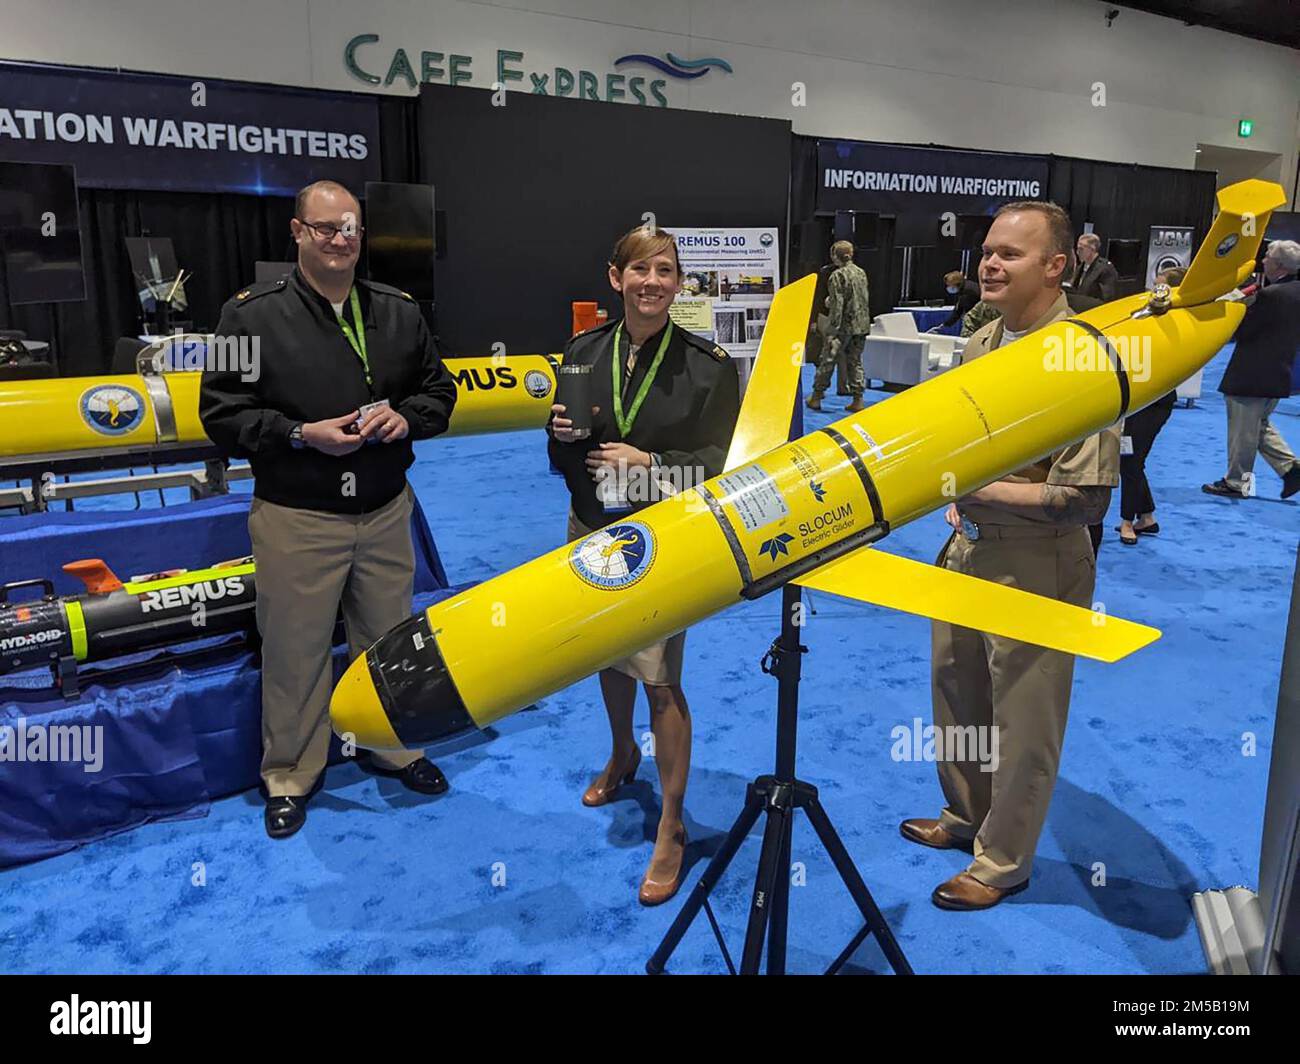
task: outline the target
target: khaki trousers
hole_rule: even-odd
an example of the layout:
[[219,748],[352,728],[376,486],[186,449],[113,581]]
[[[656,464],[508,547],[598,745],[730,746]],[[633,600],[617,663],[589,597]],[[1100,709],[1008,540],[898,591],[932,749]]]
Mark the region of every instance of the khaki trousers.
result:
[[1297,464],[1297,458],[1281,435],[1271,424],[1270,417],[1279,402],[1276,398],[1258,398],[1230,396],[1224,395],[1228,424],[1228,470],[1224,479],[1228,485],[1238,490],[1242,489],[1245,474],[1253,472],[1257,454],[1262,455],[1277,474],[1284,478]]
[[[331,655],[333,629],[341,606],[348,638],[350,659],[361,654],[385,633],[411,616],[414,569],[414,553],[409,528],[412,506],[408,488],[384,507],[365,515],[336,514],[291,508],[253,499],[249,516],[249,529],[257,570],[256,617],[262,640],[262,778],[269,796],[303,796],[312,790],[326,765],[330,734],[328,708],[333,686]],[[423,756],[416,750],[373,754],[379,765],[397,770]]]
[[[974,860],[967,870],[984,885],[1008,889],[1029,878],[1033,857],[1054,788],[1068,714],[1074,656],[943,622],[932,622],[932,697],[935,729],[945,736],[948,728],[996,729],[996,749],[989,733],[976,745],[973,732],[966,732],[965,755],[960,761],[950,756],[963,748],[957,743],[945,743],[936,766],[946,802],[939,821],[953,836],[974,841]],[[1088,531],[1083,527],[1027,529],[982,526],[982,537],[973,543],[955,532],[937,561],[943,567],[1090,608],[1095,582],[1095,559]],[[985,771],[994,759],[981,763],[971,750],[997,751],[996,769]]]

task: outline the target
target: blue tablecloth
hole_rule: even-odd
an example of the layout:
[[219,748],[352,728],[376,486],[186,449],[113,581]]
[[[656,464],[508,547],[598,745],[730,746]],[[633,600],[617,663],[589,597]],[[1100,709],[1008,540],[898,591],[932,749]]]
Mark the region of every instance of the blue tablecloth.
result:
[[[214,638],[83,667],[81,699],[66,702],[51,686],[48,669],[0,677],[0,729],[10,729],[0,743],[0,868],[47,857],[154,820],[202,815],[210,799],[257,786],[260,757],[260,672],[241,638]],[[249,553],[246,494],[145,511],[50,514],[0,518],[0,582],[52,576],[60,593],[77,594],[83,589],[59,570],[64,561],[101,557],[121,576],[179,567],[196,568]],[[417,503],[411,522],[417,565],[415,580],[417,609],[451,592],[427,522]],[[16,750],[29,751],[33,725],[45,736],[83,741],[79,760],[16,761]],[[336,673],[346,665],[346,650],[335,649]]]

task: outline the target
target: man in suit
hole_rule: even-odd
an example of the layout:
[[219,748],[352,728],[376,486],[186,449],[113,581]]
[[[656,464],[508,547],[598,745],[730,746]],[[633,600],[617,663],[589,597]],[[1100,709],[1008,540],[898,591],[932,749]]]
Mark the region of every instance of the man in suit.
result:
[[1245,497],[1245,476],[1252,475],[1256,455],[1260,453],[1283,480],[1281,497],[1286,499],[1300,490],[1300,462],[1269,419],[1280,400],[1290,395],[1293,363],[1300,340],[1300,283],[1296,283],[1300,264],[1300,244],[1294,241],[1272,241],[1263,260],[1263,270],[1268,286],[1258,293],[1235,335],[1236,347],[1218,389],[1224,394],[1228,421],[1228,471],[1222,479],[1202,486],[1204,492],[1235,498]]
[[1118,275],[1116,268],[1107,260],[1100,256],[1100,239],[1096,234],[1086,233],[1079,236],[1076,243],[1076,266],[1073,274],[1072,289],[1076,293],[1098,299],[1104,303],[1117,297]]

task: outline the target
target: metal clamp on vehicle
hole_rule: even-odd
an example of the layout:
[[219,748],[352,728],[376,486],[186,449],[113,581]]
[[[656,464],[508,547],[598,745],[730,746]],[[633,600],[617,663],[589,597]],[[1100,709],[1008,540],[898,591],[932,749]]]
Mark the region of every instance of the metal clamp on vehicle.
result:
[[888,521],[881,521],[858,531],[845,539],[806,556],[749,584],[742,589],[741,596],[748,600],[756,599],[815,569],[883,538],[889,533]]

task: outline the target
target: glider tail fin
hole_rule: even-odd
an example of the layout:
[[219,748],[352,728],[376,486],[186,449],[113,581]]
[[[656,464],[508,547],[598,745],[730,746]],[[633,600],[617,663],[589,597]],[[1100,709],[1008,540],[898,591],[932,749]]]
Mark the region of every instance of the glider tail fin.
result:
[[726,470],[741,465],[787,441],[799,378],[804,362],[804,351],[817,275],[809,275],[780,289],[776,294],[769,312],[725,464]]
[[1219,213],[1174,296],[1174,306],[1189,306],[1208,302],[1228,293],[1245,282],[1253,271],[1258,249],[1273,210],[1285,204],[1286,198],[1281,186],[1273,182],[1251,179],[1222,188],[1217,195]]

